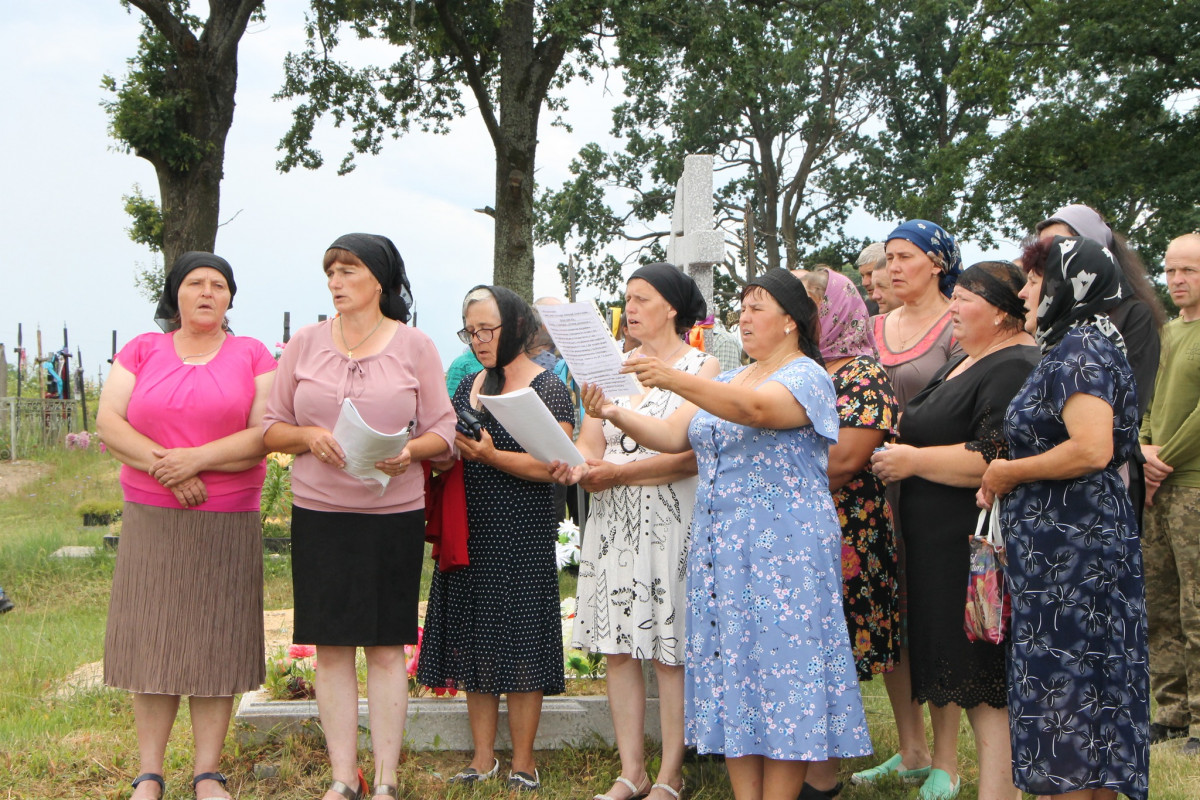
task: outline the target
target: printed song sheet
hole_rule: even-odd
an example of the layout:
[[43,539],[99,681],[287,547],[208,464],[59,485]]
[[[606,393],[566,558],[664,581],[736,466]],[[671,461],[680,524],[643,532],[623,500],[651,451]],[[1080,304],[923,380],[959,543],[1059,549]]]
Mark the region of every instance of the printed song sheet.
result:
[[371,481],[380,484],[378,493],[382,495],[390,480],[390,476],[375,468],[376,463],[399,455],[407,443],[411,425],[394,434],[383,433],[372,428],[364,421],[351,400],[347,398],[343,402],[338,419],[332,432],[334,438],[345,453],[345,471],[365,482]]
[[642,390],[633,375],[619,373],[624,357],[602,320],[591,305],[584,303],[539,306],[538,311],[557,348],[566,361],[576,382],[594,384],[600,387],[608,398],[640,394]]
[[528,453],[543,462],[562,461],[571,466],[582,464],[585,460],[572,441],[533,389],[526,387],[508,394],[492,396],[480,395],[479,399],[487,409]]

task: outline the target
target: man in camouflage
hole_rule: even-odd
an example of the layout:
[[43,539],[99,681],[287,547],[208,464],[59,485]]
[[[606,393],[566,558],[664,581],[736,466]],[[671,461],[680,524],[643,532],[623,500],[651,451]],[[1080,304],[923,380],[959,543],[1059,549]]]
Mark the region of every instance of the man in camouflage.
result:
[[1162,331],[1163,348],[1153,400],[1141,427],[1142,451],[1146,459],[1147,507],[1143,544],[1149,635],[1151,684],[1158,704],[1155,722],[1151,726],[1151,744],[1187,735],[1183,752],[1200,757],[1200,233],[1175,238],[1166,252],[1164,273],[1172,300],[1181,312]]

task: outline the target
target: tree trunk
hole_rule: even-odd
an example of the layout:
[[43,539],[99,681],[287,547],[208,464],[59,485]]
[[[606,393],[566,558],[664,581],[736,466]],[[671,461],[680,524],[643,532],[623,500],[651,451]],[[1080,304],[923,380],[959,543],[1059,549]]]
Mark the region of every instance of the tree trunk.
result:
[[162,206],[164,271],[169,272],[177,256],[189,250],[213,251],[219,224],[220,191],[226,140],[233,121],[237,75],[238,45],[253,11],[263,0],[211,0],[209,17],[199,38],[174,14],[174,8],[160,0],[131,0],[172,45],[176,61],[165,71],[169,89],[187,96],[187,103],[179,121],[181,132],[203,143],[204,151],[193,163],[175,164],[153,147],[135,147],[137,155],[151,162],[156,169]]
[[499,138],[496,143],[494,262],[493,282],[510,289],[532,303],[533,297],[533,222],[534,169],[537,144],[537,126],[544,94],[533,85],[535,64],[533,4],[506,3],[505,23],[500,33]]
[[223,146],[187,172],[178,172],[165,168],[156,167],[163,213],[163,251],[164,266],[167,272],[181,253],[193,250],[213,252],[219,223],[220,185],[222,176]]
[[[505,124],[506,139],[519,141],[497,148],[495,183],[494,258],[493,283],[510,289],[532,303],[534,266],[533,251],[533,171],[536,149],[536,136],[525,136],[523,131],[513,136],[512,126]],[[536,130],[536,118],[531,124]]]
[[194,46],[183,48],[179,54],[179,72],[191,101],[187,116],[187,130],[206,143],[209,148],[198,162],[183,170],[177,170],[159,161],[155,162],[163,206],[164,268],[169,271],[178,255],[189,250],[214,251],[219,222],[220,194],[226,138],[232,125],[237,78],[237,47],[222,49],[220,57],[203,39]]

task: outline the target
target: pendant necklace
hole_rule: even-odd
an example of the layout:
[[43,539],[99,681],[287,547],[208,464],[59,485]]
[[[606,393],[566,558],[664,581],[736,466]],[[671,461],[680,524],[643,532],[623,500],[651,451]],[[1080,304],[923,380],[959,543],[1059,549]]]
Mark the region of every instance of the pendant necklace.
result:
[[352,347],[348,343],[345,336],[343,318],[338,316],[339,326],[339,332],[343,341],[343,345],[347,348],[347,357],[353,359],[353,351],[363,345],[367,340],[371,338],[374,334],[381,326],[386,317],[381,315],[379,322],[376,325],[365,337]]

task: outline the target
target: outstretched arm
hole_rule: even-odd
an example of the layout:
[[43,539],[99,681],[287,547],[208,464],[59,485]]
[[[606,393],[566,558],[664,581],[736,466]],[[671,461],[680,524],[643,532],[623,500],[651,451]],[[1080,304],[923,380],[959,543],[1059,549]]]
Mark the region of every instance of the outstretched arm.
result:
[[[643,384],[675,392],[695,406],[725,420],[750,427],[782,430],[801,427],[810,423],[807,412],[786,386],[768,379],[756,386],[741,385],[733,382],[722,383],[671,368],[658,359],[641,357],[626,362],[621,371],[634,373]],[[744,370],[739,376],[748,374]]]

